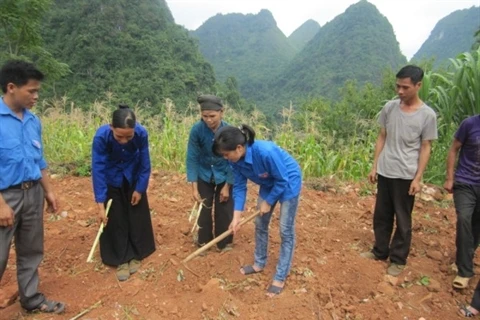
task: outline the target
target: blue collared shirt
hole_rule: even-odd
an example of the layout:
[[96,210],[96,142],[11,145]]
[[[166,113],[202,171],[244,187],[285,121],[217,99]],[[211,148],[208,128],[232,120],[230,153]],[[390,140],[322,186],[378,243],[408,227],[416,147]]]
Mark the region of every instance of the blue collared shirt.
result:
[[[191,129],[188,143],[186,160],[187,182],[196,182],[200,179],[206,182],[211,182],[213,177],[215,184],[219,184],[226,182],[229,184],[233,184],[233,176],[231,168],[227,160],[222,157],[214,155],[212,150],[214,137],[214,132],[206,125],[204,121],[198,121]],[[226,123],[222,121],[220,127],[227,125]]]
[[6,189],[11,186],[27,181],[42,179],[41,171],[48,166],[43,156],[42,131],[40,121],[38,117],[25,108],[23,111],[23,120],[19,119],[11,109],[5,103],[1,97],[0,102],[0,190]]
[[247,181],[248,179],[260,186],[259,194],[268,204],[272,205],[278,201],[282,202],[292,199],[300,194],[302,182],[301,171],[300,167],[293,157],[274,143],[269,141],[256,140],[251,146],[247,146],[245,156],[235,163],[231,162],[235,179],[233,190],[234,207],[236,211],[244,211],[247,189]]
[[92,150],[92,177],[95,200],[98,203],[105,202],[107,197],[107,186],[119,188],[122,186],[124,177],[128,181],[131,186],[135,186],[135,191],[142,193],[146,192],[148,185],[151,169],[148,140],[148,132],[143,126],[136,124],[133,139],[125,144],[118,143],[114,138],[110,125],[103,125],[97,131],[93,141]]

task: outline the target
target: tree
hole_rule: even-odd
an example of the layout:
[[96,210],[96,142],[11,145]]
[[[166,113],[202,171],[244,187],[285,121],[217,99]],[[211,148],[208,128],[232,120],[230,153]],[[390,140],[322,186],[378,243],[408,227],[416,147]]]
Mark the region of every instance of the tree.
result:
[[51,0],[2,0],[0,3],[0,63],[10,59],[19,59],[28,60],[34,63],[44,72],[48,75],[49,79],[53,80],[58,79],[67,74],[69,70],[67,65],[56,60],[43,46],[43,40],[40,32],[42,19],[48,10],[51,4]]

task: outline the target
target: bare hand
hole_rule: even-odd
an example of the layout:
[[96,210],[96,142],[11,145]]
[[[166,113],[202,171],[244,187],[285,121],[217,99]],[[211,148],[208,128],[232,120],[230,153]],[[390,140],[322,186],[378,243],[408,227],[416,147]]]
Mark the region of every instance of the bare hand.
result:
[[0,227],[12,227],[14,223],[14,212],[11,207],[8,204],[4,203],[0,205]]
[[239,231],[241,226],[240,225],[240,217],[236,215],[235,214],[232,220],[232,221],[229,226],[229,229],[232,230],[234,235]]
[[449,193],[453,193],[453,189],[454,181],[452,180],[446,180],[443,186],[445,190]]
[[140,201],[142,197],[141,193],[140,193],[136,191],[134,191],[132,195],[131,204],[133,206],[137,205]]
[[263,201],[260,205],[259,211],[260,209],[260,215],[263,215],[270,212],[271,210],[271,205],[269,204],[265,201]]
[[54,213],[58,212],[58,202],[54,193],[52,192],[48,192],[47,194],[46,192],[45,198],[47,202],[47,212],[50,213]]
[[377,172],[375,168],[374,167],[368,175],[368,179],[371,184],[372,182],[372,184],[377,182]]
[[197,189],[193,189],[192,192],[192,197],[194,201],[198,203],[202,203],[202,200],[200,195]]
[[220,202],[227,202],[229,198],[229,188],[228,184],[225,184],[223,188],[221,189],[220,194]]
[[409,190],[409,195],[414,196],[416,194],[421,191],[421,189],[420,182],[414,179],[411,183]]
[[97,203],[97,214],[99,222],[99,223],[103,223],[106,225],[108,221],[107,217],[106,216],[105,208],[103,203]]

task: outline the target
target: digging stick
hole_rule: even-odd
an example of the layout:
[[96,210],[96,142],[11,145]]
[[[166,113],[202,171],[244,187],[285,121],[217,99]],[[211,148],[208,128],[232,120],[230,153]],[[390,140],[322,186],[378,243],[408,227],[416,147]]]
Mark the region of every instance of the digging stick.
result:
[[[227,237],[232,233],[232,229],[229,229],[200,248],[194,252],[184,259],[184,260],[180,263],[185,264],[192,259],[201,253],[205,251]],[[258,210],[257,212],[248,217],[242,221],[241,221],[239,225],[241,226],[252,220],[261,213]]]
[[93,305],[86,309],[81,312],[74,317],[73,317],[69,320],[75,320],[79,319],[84,315],[101,305],[102,301],[101,300],[99,301]]
[[[99,241],[99,239],[103,231],[104,225],[103,221],[100,225],[97,235],[94,242],[87,259],[87,262],[93,262],[93,257],[95,249]],[[108,217],[108,214],[112,203],[112,199],[108,200],[105,213],[105,216]]]
[[195,230],[198,226],[198,222],[200,214],[201,211],[203,206],[203,202],[201,203],[200,203],[198,208],[195,221],[192,227],[192,229],[190,233],[193,234]]

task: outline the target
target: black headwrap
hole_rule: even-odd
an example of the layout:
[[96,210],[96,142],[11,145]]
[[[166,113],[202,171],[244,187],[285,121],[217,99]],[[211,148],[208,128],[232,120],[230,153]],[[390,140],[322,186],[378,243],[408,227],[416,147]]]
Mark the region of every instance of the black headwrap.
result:
[[223,108],[223,105],[221,99],[216,96],[212,95],[200,95],[197,99],[197,101],[200,105],[202,111],[206,110],[210,110],[219,111]]

